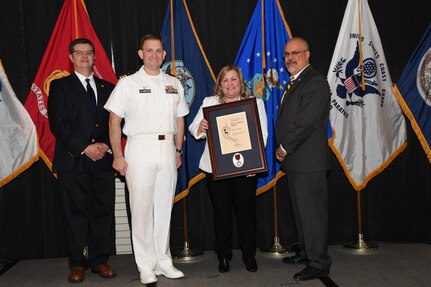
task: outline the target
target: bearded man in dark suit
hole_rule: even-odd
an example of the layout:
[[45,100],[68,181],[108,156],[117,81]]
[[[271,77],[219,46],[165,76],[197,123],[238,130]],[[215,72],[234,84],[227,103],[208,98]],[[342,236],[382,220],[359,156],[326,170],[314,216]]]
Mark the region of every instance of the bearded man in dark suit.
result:
[[276,159],[280,161],[282,170],[286,172],[289,192],[291,199],[294,218],[298,237],[299,249],[294,256],[283,258],[283,262],[291,264],[299,263],[306,264],[305,268],[294,275],[294,280],[305,280],[316,279],[328,275],[331,264],[331,260],[327,248],[328,216],[327,171],[329,167],[327,133],[327,128],[329,115],[330,91],[328,84],[325,78],[310,66],[309,60],[310,56],[309,46],[303,38],[293,38],[287,42],[284,51],[284,57],[285,65],[291,76],[291,81],[283,94],[279,105],[275,132],[277,141]]
[[[85,271],[89,268],[94,272],[105,278],[111,278],[117,276],[114,268],[108,264],[109,255],[115,252],[115,225],[114,221],[115,187],[114,172],[112,168],[113,157],[110,152],[109,129],[108,125],[109,113],[103,108],[114,86],[110,83],[93,76],[93,67],[95,59],[95,48],[90,40],[81,37],[71,42],[69,46],[69,57],[74,67],[74,72],[69,76],[52,81],[48,100],[49,120],[51,130],[56,139],[53,166],[53,170],[57,172],[59,185],[60,198],[64,213],[66,234],[70,256],[69,262],[70,272],[68,276],[69,283],[84,281]],[[88,247],[88,255],[82,251]]]

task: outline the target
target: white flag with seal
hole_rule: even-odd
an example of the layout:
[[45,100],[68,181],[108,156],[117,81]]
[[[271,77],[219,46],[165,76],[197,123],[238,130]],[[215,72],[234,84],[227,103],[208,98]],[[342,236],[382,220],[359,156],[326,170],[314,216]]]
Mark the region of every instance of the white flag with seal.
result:
[[330,147],[337,157],[354,189],[358,191],[362,190],[370,180],[388,166],[397,155],[404,150],[407,144],[405,120],[399,105],[394,95],[392,82],[378,32],[368,4],[367,0],[349,0],[345,13],[328,73],[328,81],[332,92],[331,101],[330,119],[335,135]]
[[28,113],[16,96],[10,85],[2,64],[0,59],[0,188],[27,169],[34,161],[38,160],[38,147],[36,130],[35,126]]

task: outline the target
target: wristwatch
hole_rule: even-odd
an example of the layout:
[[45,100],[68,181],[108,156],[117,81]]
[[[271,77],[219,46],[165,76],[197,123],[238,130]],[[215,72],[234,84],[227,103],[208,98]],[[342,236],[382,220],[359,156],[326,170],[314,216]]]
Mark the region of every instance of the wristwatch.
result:
[[180,149],[176,148],[176,152],[180,154],[182,154],[182,149]]

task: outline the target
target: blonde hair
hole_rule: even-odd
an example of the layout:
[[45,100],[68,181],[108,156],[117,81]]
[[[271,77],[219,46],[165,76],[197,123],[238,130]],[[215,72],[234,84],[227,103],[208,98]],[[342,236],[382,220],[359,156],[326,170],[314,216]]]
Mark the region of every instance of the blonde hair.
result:
[[250,98],[250,95],[247,90],[246,84],[244,80],[243,75],[240,68],[235,65],[231,64],[223,67],[220,71],[217,77],[216,83],[214,87],[214,94],[219,97],[219,102],[221,103],[225,103],[225,95],[221,87],[221,83],[224,78],[228,72],[232,71],[236,71],[238,75],[241,85],[240,94],[241,100],[243,99]]

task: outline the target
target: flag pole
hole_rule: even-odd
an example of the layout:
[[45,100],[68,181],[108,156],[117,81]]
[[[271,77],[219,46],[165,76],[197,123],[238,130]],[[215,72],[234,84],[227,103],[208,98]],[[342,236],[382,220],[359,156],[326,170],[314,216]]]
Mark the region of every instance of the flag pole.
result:
[[174,17],[173,0],[170,0],[170,16],[171,34],[171,52],[172,66],[171,71],[172,75],[176,76],[176,72],[175,53],[175,34]]
[[261,85],[262,97],[264,97],[265,93],[265,76],[266,62],[265,43],[265,9],[264,11],[265,4],[265,0],[262,0],[261,5],[261,9],[262,29],[261,33],[262,37],[262,76]]
[[366,243],[363,239],[362,222],[361,201],[361,191],[357,191],[357,205],[358,227],[358,239],[355,243],[346,244],[343,246],[356,254],[367,254],[376,251],[378,248],[378,246],[374,244],[370,244]]
[[172,256],[173,260],[178,263],[184,263],[193,262],[198,260],[202,258],[203,251],[199,250],[192,249],[190,248],[190,244],[188,238],[188,227],[187,206],[186,200],[187,196],[182,199],[183,205],[183,219],[184,233],[184,237],[183,248]]
[[[182,198],[183,206],[183,215],[184,237],[183,248],[179,252],[175,253],[172,257],[176,262],[190,262],[195,261],[200,257],[198,256],[203,254],[203,251],[191,249],[188,239],[188,223],[187,210],[186,197]],[[176,77],[176,72],[175,49],[175,34],[174,15],[173,0],[170,0],[170,14],[171,36],[171,54],[172,64],[171,73]]]
[[[361,193],[360,189],[357,193],[357,206],[358,228],[358,240],[354,243],[348,244],[344,244],[345,248],[351,249],[354,253],[361,254],[372,252],[377,250],[377,245],[371,244],[367,244],[363,239],[362,222]],[[358,11],[359,45],[359,53],[361,72],[361,86],[363,92],[365,90],[363,64],[362,40],[361,13],[361,1],[363,0],[358,0]]]
[[273,188],[273,207],[274,213],[273,211],[274,219],[274,237],[273,242],[269,248],[261,248],[261,251],[268,255],[275,256],[288,256],[293,255],[292,250],[291,248],[285,248],[281,245],[279,237],[278,226],[278,211],[277,190],[277,185],[275,184]]
[[[273,188],[273,205],[274,215],[274,235],[273,242],[269,248],[262,248],[261,251],[268,255],[275,256],[283,256],[290,255],[291,251],[289,248],[285,248],[281,245],[279,237],[278,228],[278,211],[277,190],[276,183]],[[261,25],[262,29],[261,33],[262,43],[262,84],[261,88],[262,94],[261,92],[263,98],[265,94],[265,75],[266,63],[265,40],[265,0],[261,0]],[[271,76],[272,74],[272,68],[271,70]]]

